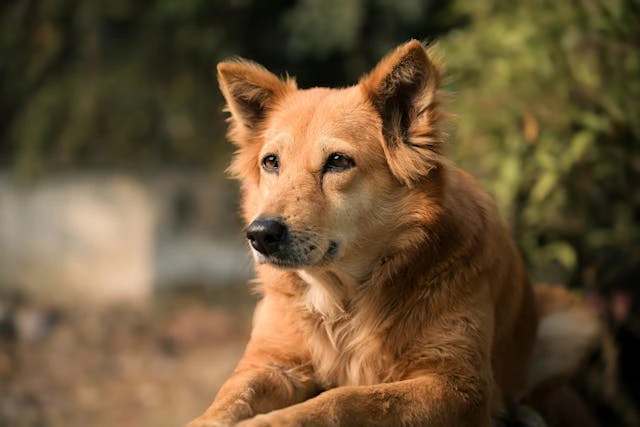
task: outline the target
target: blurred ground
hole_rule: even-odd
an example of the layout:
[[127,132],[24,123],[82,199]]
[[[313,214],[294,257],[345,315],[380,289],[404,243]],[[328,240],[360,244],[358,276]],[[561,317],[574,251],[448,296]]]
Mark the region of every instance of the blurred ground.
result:
[[178,426],[201,413],[209,404],[218,388],[233,368],[242,351],[248,336],[253,300],[246,285],[217,287],[193,287],[161,291],[145,309],[128,306],[102,308],[98,312],[86,310],[81,306],[64,308],[41,305],[16,292],[0,295],[0,426],[159,426]]

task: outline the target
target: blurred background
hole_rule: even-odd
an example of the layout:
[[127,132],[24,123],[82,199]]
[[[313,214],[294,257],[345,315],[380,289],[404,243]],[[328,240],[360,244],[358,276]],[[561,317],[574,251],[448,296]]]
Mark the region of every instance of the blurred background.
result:
[[411,38],[434,42],[447,71],[448,108],[454,112],[447,151],[456,162],[476,175],[494,196],[512,228],[535,281],[573,287],[600,313],[607,333],[573,383],[603,426],[640,426],[640,322],[638,300],[640,281],[640,7],[638,0],[475,0],[137,0],[4,0],[0,5],[0,426],[178,426],[203,411],[233,367],[247,340],[254,297],[248,292],[252,266],[239,230],[237,184],[224,178],[232,149],[225,139],[223,104],[213,72],[217,61],[237,55],[256,60],[278,74],[296,76],[300,87],[352,84],[394,46]]

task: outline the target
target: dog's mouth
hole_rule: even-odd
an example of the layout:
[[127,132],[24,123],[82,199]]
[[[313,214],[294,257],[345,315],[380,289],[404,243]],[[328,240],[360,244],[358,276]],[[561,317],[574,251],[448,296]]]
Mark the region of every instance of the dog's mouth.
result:
[[332,240],[326,245],[326,249],[323,250],[315,244],[311,244],[304,242],[284,242],[274,251],[268,254],[264,254],[252,246],[255,260],[258,264],[270,264],[279,268],[288,269],[298,269],[308,267],[317,267],[329,264],[335,259],[339,251],[339,246],[338,242]]
[[324,264],[325,263],[328,263],[332,261],[336,255],[338,251],[338,243],[335,241],[330,241],[329,244],[328,248],[322,260]]
[[261,264],[267,263],[282,268],[300,268],[326,265],[335,259],[339,251],[340,246],[337,240],[327,239],[325,233],[310,229],[300,230],[291,229],[289,225],[280,217],[260,216],[250,223],[245,232],[249,243],[252,248],[256,263]]

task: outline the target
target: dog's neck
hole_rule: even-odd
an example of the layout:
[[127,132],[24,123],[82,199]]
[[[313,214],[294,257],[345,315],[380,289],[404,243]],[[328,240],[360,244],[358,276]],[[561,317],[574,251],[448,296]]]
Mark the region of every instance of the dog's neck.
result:
[[337,275],[329,271],[320,271],[298,270],[297,274],[307,285],[307,289],[304,297],[304,301],[309,311],[317,313],[326,319],[339,317],[345,313],[348,305],[348,289]]
[[312,268],[298,270],[297,274],[307,285],[307,290],[305,296],[305,302],[310,311],[319,313],[322,317],[329,318],[339,316],[348,311],[354,298],[365,282],[370,280],[376,261],[362,259],[351,262],[345,259],[326,267]]
[[343,257],[329,266],[296,270],[297,275],[306,283],[305,303],[310,311],[315,312],[327,319],[339,317],[353,309],[354,301],[358,299],[360,293],[364,291],[370,292],[369,286],[376,269],[384,255],[385,248],[382,244],[378,250],[373,250],[369,245],[369,257],[365,257],[365,251],[355,249],[351,251],[347,250]]

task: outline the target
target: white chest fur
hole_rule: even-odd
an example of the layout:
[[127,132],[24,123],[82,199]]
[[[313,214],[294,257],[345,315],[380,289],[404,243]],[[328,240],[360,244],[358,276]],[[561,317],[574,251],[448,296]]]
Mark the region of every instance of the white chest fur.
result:
[[371,328],[377,323],[370,317],[374,314],[358,310],[358,307],[349,307],[349,295],[341,284],[331,280],[322,281],[304,272],[299,272],[300,276],[308,285],[304,300],[305,305],[314,324],[313,334],[308,338],[317,375],[327,387],[346,385],[365,385],[378,383],[384,380],[378,373],[389,371],[383,367],[388,359],[379,333]]

